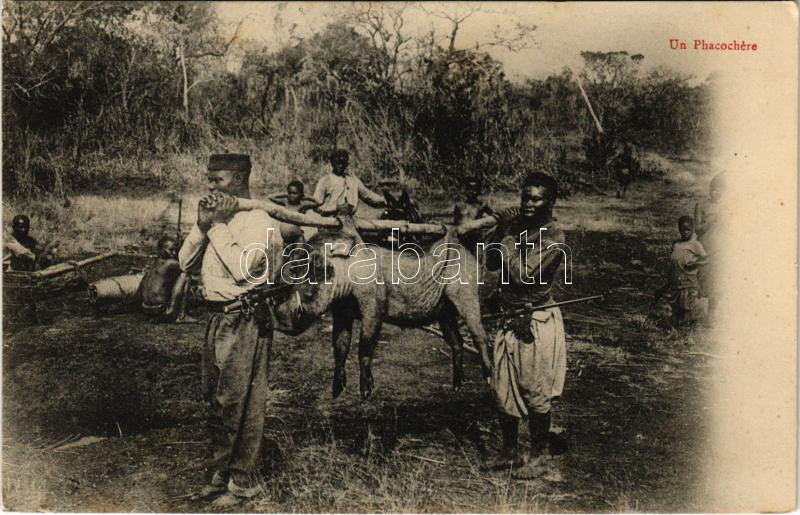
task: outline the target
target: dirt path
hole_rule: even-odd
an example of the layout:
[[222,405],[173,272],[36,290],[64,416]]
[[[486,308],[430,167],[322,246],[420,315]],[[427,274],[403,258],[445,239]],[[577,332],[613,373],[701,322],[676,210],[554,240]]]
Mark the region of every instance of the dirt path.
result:
[[[466,372],[469,382],[460,393],[450,391],[450,361],[443,341],[421,331],[385,328],[374,368],[377,390],[370,402],[360,403],[353,383],[339,400],[331,401],[330,321],[324,319],[300,338],[276,337],[270,380],[274,390],[269,409],[262,496],[243,508],[247,511],[316,512],[427,511],[696,511],[693,492],[704,456],[705,382],[710,367],[709,344],[698,338],[690,348],[683,339],[671,337],[646,317],[648,295],[659,282],[676,215],[686,211],[693,201],[678,185],[634,184],[627,203],[608,198],[571,198],[557,214],[569,228],[568,241],[574,252],[574,282],[556,295],[561,299],[609,291],[606,303],[564,309],[570,346],[567,386],[554,423],[564,428],[569,451],[557,458],[562,481],[512,482],[501,474],[480,471],[481,461],[499,451],[499,433],[476,360],[470,357]],[[180,498],[206,480],[204,417],[200,394],[200,347],[204,326],[153,325],[136,313],[101,317],[73,299],[49,298],[53,314],[50,324],[5,334],[3,362],[3,496],[5,509],[75,511],[204,511],[206,506]],[[347,377],[357,378],[356,360],[351,356]]]

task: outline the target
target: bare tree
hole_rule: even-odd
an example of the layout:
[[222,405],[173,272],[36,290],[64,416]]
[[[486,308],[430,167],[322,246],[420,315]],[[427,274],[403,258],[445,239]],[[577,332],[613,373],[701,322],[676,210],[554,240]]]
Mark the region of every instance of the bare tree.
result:
[[[491,36],[483,41],[477,42],[473,50],[477,51],[485,47],[502,47],[514,51],[519,51],[534,43],[533,34],[537,27],[536,25],[522,23],[517,21],[510,28],[496,25],[492,31]],[[418,3],[417,8],[429,15],[450,22],[450,30],[447,38],[449,54],[456,54],[456,38],[460,29],[466,21],[478,13],[485,12],[494,12],[475,3],[450,5],[445,9],[429,9],[425,3]]]
[[219,60],[226,57],[233,44],[238,41],[241,27],[245,20],[240,20],[232,36],[226,40],[220,35],[215,13],[212,5],[198,2],[178,2],[172,3],[144,4],[141,17],[150,26],[142,30],[149,30],[173,57],[175,65],[180,72],[180,92],[185,119],[190,118],[190,106],[189,93],[197,85],[208,80],[208,74],[199,73],[195,66],[210,58]]
[[641,54],[630,54],[625,51],[601,52],[595,52],[583,51],[580,56],[584,59],[584,67],[580,75],[583,80],[589,94],[592,98],[595,109],[602,125],[606,126],[607,122],[613,123],[619,120],[605,120],[610,116],[620,116],[625,110],[629,108],[630,100],[635,91],[637,83],[640,64],[645,57]]

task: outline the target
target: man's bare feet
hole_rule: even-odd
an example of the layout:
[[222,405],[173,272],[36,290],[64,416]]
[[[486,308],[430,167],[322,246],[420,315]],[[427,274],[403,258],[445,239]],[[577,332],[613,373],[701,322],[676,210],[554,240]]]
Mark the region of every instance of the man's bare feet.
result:
[[238,485],[231,478],[227,485],[227,492],[214,500],[211,504],[211,508],[217,511],[223,511],[237,506],[254,498],[262,489],[257,485],[249,487],[242,487]]
[[190,500],[204,500],[219,496],[223,494],[227,491],[227,487],[223,485],[207,485],[202,488],[190,496]]
[[552,464],[549,455],[540,455],[530,459],[522,466],[516,469],[512,473],[512,478],[518,480],[531,480],[539,478],[547,474],[550,470]]
[[506,453],[486,462],[481,468],[482,470],[489,471],[507,470],[512,467],[517,467],[522,465],[523,463],[522,457],[516,453],[510,455]]
[[204,500],[221,495],[227,491],[227,486],[228,482],[227,475],[219,471],[215,471],[211,479],[210,484],[205,486],[190,496],[191,500]]
[[194,324],[198,322],[198,319],[195,318],[188,315],[184,315],[184,316],[177,318],[175,321],[176,324]]
[[229,492],[218,497],[211,502],[210,506],[213,510],[218,511],[222,511],[230,509],[236,507],[244,502],[249,499],[243,497],[239,497]]

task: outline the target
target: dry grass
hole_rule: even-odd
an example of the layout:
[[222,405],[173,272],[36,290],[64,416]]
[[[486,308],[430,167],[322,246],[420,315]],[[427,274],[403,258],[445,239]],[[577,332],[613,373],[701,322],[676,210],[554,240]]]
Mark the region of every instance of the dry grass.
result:
[[[63,260],[109,251],[151,252],[156,239],[164,233],[175,234],[178,213],[178,197],[183,201],[181,224],[184,235],[196,220],[196,205],[202,190],[198,187],[196,193],[166,194],[141,198],[106,195],[78,195],[70,198],[71,206],[65,208],[61,199],[32,200],[28,201],[8,200],[3,203],[4,234],[8,234],[8,222],[17,212],[26,214],[31,217],[33,235],[43,241],[58,240],[59,257]],[[648,233],[649,239],[666,242],[656,251],[666,256],[669,250],[669,243],[674,237],[673,220],[654,220],[646,207],[654,201],[650,191],[658,189],[658,183],[639,183],[634,186],[645,191],[631,194],[625,201],[610,196],[597,196],[575,195],[558,203],[555,215],[566,230],[611,233],[630,236]],[[260,197],[278,188],[267,186],[273,176],[293,177],[287,170],[266,172],[255,172],[251,180]],[[516,199],[509,195],[489,195],[488,202],[500,209],[516,205]],[[681,198],[673,208],[675,221],[680,214],[691,213],[693,203]],[[445,209],[449,203],[445,201],[432,206]]]
[[4,442],[2,467],[3,471],[2,505],[4,510],[23,511],[41,511],[46,504],[46,499],[51,486],[42,471],[42,467],[49,467],[42,451],[31,446],[17,443]]
[[[58,241],[59,257],[66,259],[107,251],[146,251],[152,243],[152,238],[164,232],[175,233],[176,227],[178,204],[165,198],[152,197],[146,198],[129,198],[121,196],[79,195],[70,199],[71,207],[64,207],[62,200],[7,201],[3,203],[3,219],[9,222],[16,213],[27,214],[31,219],[31,235],[42,241]],[[182,215],[182,225],[184,232],[196,221],[196,212],[186,207]],[[184,206],[196,205],[199,195],[186,195],[183,202]],[[8,234],[7,222],[3,234]]]

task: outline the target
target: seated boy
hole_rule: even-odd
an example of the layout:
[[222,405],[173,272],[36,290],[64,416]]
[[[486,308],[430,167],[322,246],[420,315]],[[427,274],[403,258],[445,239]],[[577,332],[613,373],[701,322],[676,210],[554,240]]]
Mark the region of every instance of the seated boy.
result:
[[487,204],[483,203],[480,199],[482,188],[481,182],[476,179],[472,178],[467,180],[465,195],[464,200],[456,203],[454,207],[453,214],[454,224],[458,225],[463,222],[480,218],[492,215],[493,211]]
[[140,287],[143,311],[159,322],[192,323],[198,321],[187,315],[186,311],[190,282],[188,274],[182,272],[177,259],[178,245],[175,237],[165,235],[158,240],[158,256],[143,278]]
[[[308,210],[317,207],[317,204],[311,199],[305,197],[304,190],[304,184],[298,180],[293,180],[288,183],[286,194],[276,194],[268,197],[269,200],[292,210],[303,213]],[[290,223],[280,222],[280,229],[283,240],[286,244],[305,242],[304,234],[301,227]]]
[[681,216],[678,222],[678,227],[680,239],[674,243],[670,261],[670,269],[668,283],[657,293],[657,299],[661,297],[665,292],[669,292],[673,319],[673,323],[676,327],[688,325],[693,329],[706,319],[707,301],[700,298],[700,289],[698,281],[698,272],[700,267],[708,263],[708,256],[701,243],[695,238],[693,218],[686,216]]

